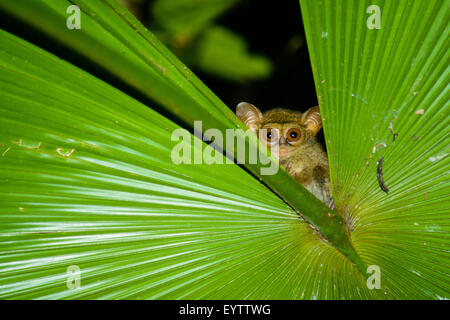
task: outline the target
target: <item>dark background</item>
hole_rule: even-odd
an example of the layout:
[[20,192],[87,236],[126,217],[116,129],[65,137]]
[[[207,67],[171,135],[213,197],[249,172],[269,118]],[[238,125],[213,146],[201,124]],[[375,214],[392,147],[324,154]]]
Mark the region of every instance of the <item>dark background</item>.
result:
[[[244,84],[232,84],[198,72],[198,76],[231,108],[241,101],[251,102],[263,110],[279,107],[304,111],[317,104],[314,82],[306,43],[300,9],[299,0],[286,0],[274,2],[270,1],[260,1],[250,0],[233,8],[219,19],[220,23],[245,37],[248,43],[250,51],[264,54],[271,59],[274,65],[273,73],[269,78]],[[296,48],[291,45],[293,41],[300,42],[301,46]]]
[[[243,101],[252,103],[264,111],[276,108],[283,108],[304,111],[318,104],[304,30],[299,1],[295,0],[271,1],[249,0],[242,0],[216,19],[214,23],[224,27],[242,36],[246,41],[249,53],[263,55],[271,60],[273,67],[271,75],[263,79],[240,82],[229,81],[208,73],[189,64],[189,60],[178,55],[181,60],[190,67],[197,76],[234,112],[237,104]],[[137,17],[152,30],[152,7],[154,0],[138,0],[143,2],[133,10]],[[320,143],[326,148],[322,129],[317,136]]]
[[[263,111],[278,107],[286,108],[304,111],[317,104],[316,96],[312,72],[307,49],[300,8],[298,0],[267,1],[253,0],[242,0],[216,19],[214,23],[227,28],[244,37],[250,53],[262,54],[271,60],[273,64],[273,71],[270,77],[260,80],[247,81],[242,83],[235,83],[207,73],[189,64],[187,60],[179,56],[213,92],[233,110],[238,102],[245,101],[250,102],[258,106]],[[153,32],[152,23],[153,19],[152,10],[155,0],[135,0],[137,4],[130,0],[121,0],[130,5],[129,9]]]
[[[214,23],[224,27],[242,36],[246,42],[250,53],[263,55],[272,62],[273,68],[270,76],[262,79],[239,82],[226,80],[201,70],[179,56],[212,91],[234,111],[237,104],[242,101],[253,103],[263,111],[278,107],[304,111],[317,104],[317,100],[301,16],[299,0],[270,1],[250,0],[242,0],[216,19]],[[154,105],[151,101],[109,74],[107,70],[102,69],[69,48],[59,44],[34,28],[25,27],[23,22],[15,19],[0,12],[0,27],[21,37],[89,72],[137,99],[145,104]],[[122,0],[126,1],[137,1],[132,11],[143,23],[151,28],[153,0]],[[157,110],[168,116],[163,111]]]

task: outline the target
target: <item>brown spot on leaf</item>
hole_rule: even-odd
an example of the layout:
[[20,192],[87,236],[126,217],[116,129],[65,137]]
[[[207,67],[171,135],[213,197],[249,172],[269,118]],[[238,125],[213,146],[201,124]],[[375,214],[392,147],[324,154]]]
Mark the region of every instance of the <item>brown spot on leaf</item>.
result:
[[62,148],[58,148],[56,149],[57,153],[66,158],[69,158],[75,151],[75,149],[72,149],[68,151],[68,150]]
[[415,111],[415,114],[419,115],[423,115],[424,113],[424,109],[419,109]]

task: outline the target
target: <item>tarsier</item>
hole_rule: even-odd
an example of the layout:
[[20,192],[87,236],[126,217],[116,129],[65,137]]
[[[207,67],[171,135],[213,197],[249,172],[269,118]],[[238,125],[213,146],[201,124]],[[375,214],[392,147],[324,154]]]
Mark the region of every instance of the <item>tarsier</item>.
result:
[[280,164],[285,168],[287,172],[318,198],[333,209],[334,205],[330,190],[330,185],[329,168],[327,156],[319,142],[317,142],[315,137],[322,126],[319,107],[314,107],[303,113],[286,109],[277,108],[263,113],[256,107],[249,103],[243,102],[237,105],[236,114],[247,127],[255,133],[270,150],[275,150],[274,155],[278,156]]

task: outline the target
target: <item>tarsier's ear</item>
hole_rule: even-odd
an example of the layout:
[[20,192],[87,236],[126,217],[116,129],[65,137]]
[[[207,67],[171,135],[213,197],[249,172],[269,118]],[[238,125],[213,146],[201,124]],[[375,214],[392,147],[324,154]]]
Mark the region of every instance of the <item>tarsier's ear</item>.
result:
[[236,114],[241,121],[252,131],[256,133],[256,132],[259,127],[260,122],[262,118],[262,114],[260,110],[252,104],[244,102],[242,102],[237,105],[236,110]]
[[301,121],[302,121],[302,124],[306,126],[308,130],[312,133],[312,136],[315,136],[322,127],[322,124],[320,114],[320,110],[318,106],[316,106],[311,108],[304,113],[303,113]]

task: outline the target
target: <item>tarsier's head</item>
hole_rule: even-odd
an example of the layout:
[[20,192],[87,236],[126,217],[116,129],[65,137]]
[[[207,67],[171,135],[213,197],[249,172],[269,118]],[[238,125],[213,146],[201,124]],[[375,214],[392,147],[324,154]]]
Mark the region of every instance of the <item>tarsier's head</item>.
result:
[[263,114],[259,109],[250,103],[243,102],[238,104],[236,111],[236,115],[241,119],[248,128],[257,134],[262,141],[273,151],[274,149],[278,152],[280,161],[286,159],[303,144],[315,136],[322,126],[319,108],[318,106],[314,107],[303,113],[286,109],[275,109],[268,111]]

